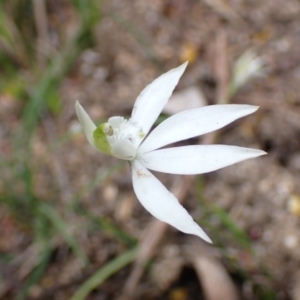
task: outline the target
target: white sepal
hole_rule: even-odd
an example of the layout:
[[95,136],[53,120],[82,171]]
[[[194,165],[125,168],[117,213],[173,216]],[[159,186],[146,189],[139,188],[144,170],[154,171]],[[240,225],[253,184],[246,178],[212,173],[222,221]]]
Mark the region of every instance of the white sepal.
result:
[[163,122],[152,131],[139,148],[139,153],[143,153],[151,151],[172,143],[205,134],[214,131],[223,127],[237,119],[255,112],[258,108],[258,106],[244,105],[229,104],[227,105],[213,105],[184,111],[170,117]]
[[174,195],[166,189],[166,187],[150,172],[140,163],[136,159],[131,163],[132,169],[132,173],[133,187],[137,197],[141,203],[153,216],[162,221],[167,223],[183,232],[196,235],[208,242],[211,243],[210,239],[178,201]]
[[[142,128],[142,130],[145,135],[147,134],[164,107],[170,97],[180,78],[185,70],[187,62],[180,66],[167,72],[159,77],[146,87],[140,94],[136,100],[133,109],[131,117],[131,122],[139,124]],[[137,141],[136,145],[137,147],[141,141]]]
[[220,145],[194,145],[190,146],[186,146],[163,149],[150,152],[138,155],[138,159],[146,168],[161,172],[175,174],[201,174],[217,170],[241,161],[260,156],[266,154],[266,152],[259,150],[234,146]]

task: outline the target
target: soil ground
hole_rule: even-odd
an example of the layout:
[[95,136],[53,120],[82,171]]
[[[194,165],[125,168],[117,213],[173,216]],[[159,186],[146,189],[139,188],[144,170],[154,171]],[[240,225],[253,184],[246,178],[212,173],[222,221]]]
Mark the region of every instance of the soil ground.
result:
[[[102,121],[114,115],[129,116],[135,100],[142,89],[159,75],[188,59],[190,63],[176,90],[180,92],[192,87],[200,89],[207,105],[217,103],[219,55],[225,55],[230,71],[238,58],[249,49],[264,60],[264,74],[248,82],[230,99],[231,103],[259,105],[259,111],[222,129],[217,136],[217,143],[262,149],[268,151],[268,155],[231,166],[197,178],[185,196],[184,205],[205,229],[215,242],[213,260],[220,262],[219,271],[234,284],[239,299],[300,299],[300,183],[300,2],[296,0],[188,0],[145,1],[113,0],[99,3],[100,22],[94,27],[95,41],[93,46],[83,51],[59,86],[60,114],[44,113],[31,142],[34,156],[30,163],[33,173],[35,195],[47,202],[56,197],[54,208],[63,218],[91,264],[85,267],[60,234],[56,237],[54,250],[41,278],[30,289],[27,299],[68,299],[87,278],[106,263],[124,252],[129,246],[117,235],[94,224],[92,220],[100,218],[121,229],[138,242],[145,234],[145,228],[153,218],[141,207],[133,192],[128,165],[119,167],[115,158],[102,155],[91,148],[82,134],[75,134],[50,152],[49,145],[69,133],[78,132],[79,124],[74,111],[74,102],[79,100],[93,120]],[[211,288],[193,261],[189,260],[184,250],[189,241],[185,235],[168,228],[135,289],[133,298],[182,300],[195,299],[219,299],[208,295]],[[35,238],[30,230],[16,219],[6,205],[0,207],[0,252],[20,257],[27,251],[32,256],[30,249]],[[1,141],[2,157],[10,155],[10,136],[19,125],[23,104],[20,100],[0,93]],[[36,264],[25,259],[19,269],[1,261],[3,299],[14,299]],[[120,270],[89,294],[86,299],[118,299],[122,296],[123,288],[133,268],[132,264]],[[54,32],[57,26],[72,31],[77,19],[68,1],[49,1],[47,16]],[[169,189],[177,177],[172,175],[157,174]],[[67,207],[78,192],[76,212]],[[226,40],[224,48],[218,49],[216,44],[222,37]],[[82,191],[96,176],[99,182]],[[206,272],[217,281],[218,271]],[[210,255],[197,253],[208,261]],[[191,140],[186,143],[197,143],[202,141]],[[225,292],[223,299],[231,299]],[[199,206],[199,196],[203,200]]]

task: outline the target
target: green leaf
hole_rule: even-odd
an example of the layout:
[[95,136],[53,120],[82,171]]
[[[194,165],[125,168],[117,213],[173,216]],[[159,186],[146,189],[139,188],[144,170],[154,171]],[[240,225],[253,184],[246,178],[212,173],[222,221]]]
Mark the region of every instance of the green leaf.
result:
[[45,272],[50,260],[53,249],[46,248],[42,254],[41,252],[39,264],[37,266],[30,275],[26,282],[24,287],[19,294],[17,298],[17,300],[25,300],[27,297],[31,287],[38,282]]
[[86,299],[89,293],[96,288],[101,284],[108,278],[121,269],[130,263],[136,258],[137,252],[137,247],[122,254],[109,262],[97,271],[82,284],[75,293],[69,300],[81,300]]

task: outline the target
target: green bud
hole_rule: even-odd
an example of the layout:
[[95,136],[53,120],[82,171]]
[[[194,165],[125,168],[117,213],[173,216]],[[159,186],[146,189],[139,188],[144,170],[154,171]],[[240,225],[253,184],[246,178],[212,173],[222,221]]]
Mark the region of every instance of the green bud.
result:
[[110,150],[111,148],[107,139],[106,134],[104,131],[104,129],[108,124],[106,123],[104,123],[100,125],[94,130],[93,135],[95,145],[99,151],[100,151],[108,155],[111,155],[111,151]]

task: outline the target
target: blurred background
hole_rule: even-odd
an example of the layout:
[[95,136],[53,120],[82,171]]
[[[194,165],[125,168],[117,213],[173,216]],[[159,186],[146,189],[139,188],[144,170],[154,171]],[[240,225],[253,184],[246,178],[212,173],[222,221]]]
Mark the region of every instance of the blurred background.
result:
[[[296,0],[86,0],[1,0],[0,8],[0,299],[60,300],[153,299],[181,300],[258,299],[300,299],[300,150],[300,2]],[[74,111],[74,103],[78,99],[97,124],[112,116],[129,116],[135,100],[144,87],[161,74],[187,60],[189,65],[174,94],[157,123],[178,111],[209,104],[232,103],[260,105],[259,111],[209,135],[182,143],[218,143],[263,149],[268,152],[267,156],[237,164],[212,173],[197,177],[156,174],[178,198],[212,239],[214,244],[209,246],[197,238],[183,234],[155,220],[141,206],[133,193],[129,165],[97,152],[86,141]]]

